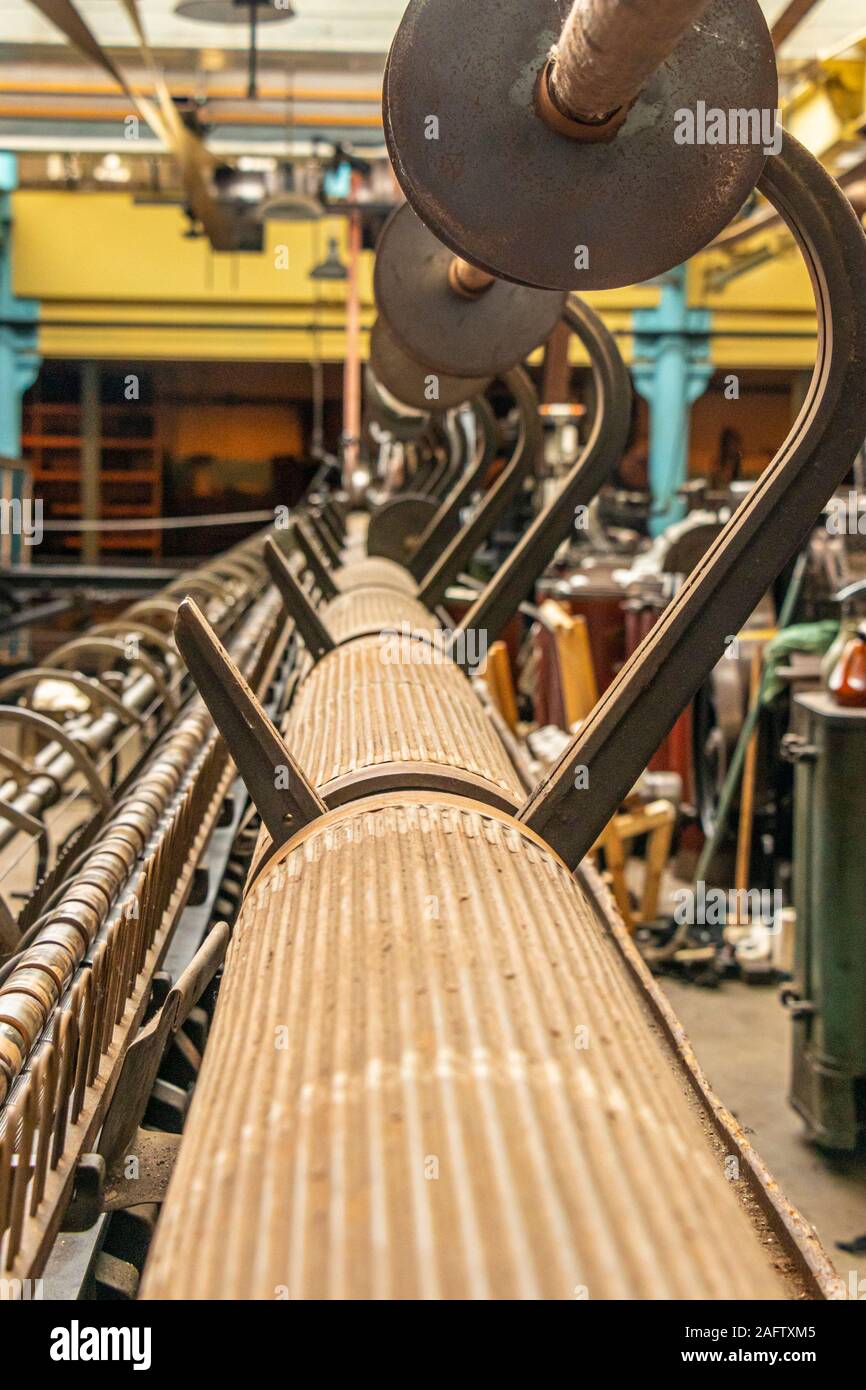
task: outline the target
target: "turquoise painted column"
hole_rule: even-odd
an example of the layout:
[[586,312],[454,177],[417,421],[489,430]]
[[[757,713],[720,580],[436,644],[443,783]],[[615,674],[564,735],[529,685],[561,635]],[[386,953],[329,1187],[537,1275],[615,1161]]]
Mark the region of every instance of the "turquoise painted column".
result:
[[709,359],[712,316],[710,311],[688,308],[686,266],[680,266],[654,282],[662,286],[658,307],[634,312],[635,356],[632,372],[636,389],[650,405],[649,481],[652,495],[651,534],[657,536],[686,512],[676,493],[687,477],[690,408],[706,389],[714,371]]
[[[38,302],[20,298],[14,295],[12,268],[13,236],[11,194],[17,186],[17,162],[14,154],[0,151],[0,457],[15,460],[21,458],[22,400],[25,391],[35,382],[41,363],[37,347]],[[12,469],[5,480],[4,495],[8,502],[24,501],[24,470]],[[22,559],[22,536],[13,533],[0,539],[10,544],[5,556],[14,564]]]

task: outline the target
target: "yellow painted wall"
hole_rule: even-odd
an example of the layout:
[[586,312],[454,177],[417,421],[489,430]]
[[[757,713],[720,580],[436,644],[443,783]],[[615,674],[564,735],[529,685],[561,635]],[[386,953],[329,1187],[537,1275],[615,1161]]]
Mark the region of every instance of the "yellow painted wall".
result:
[[816,353],[816,316],[810,276],[799,252],[792,243],[771,261],[734,279],[719,292],[707,288],[707,273],[730,264],[717,251],[704,254],[691,263],[689,273],[689,294],[692,305],[713,311],[712,361],[718,369],[741,368],[812,369]]
[[[17,294],[40,300],[40,349],[46,357],[308,361],[314,354],[335,362],[344,358],[344,285],[313,285],[307,275],[326,253],[328,238],[334,236],[346,255],[346,223],[337,217],[314,223],[267,223],[265,250],[260,254],[214,254],[205,239],[185,240],[186,220],[177,206],[137,206],[127,192],[23,191],[14,195],[15,240],[14,283]],[[719,259],[700,257],[690,269],[690,293],[694,304],[713,309],[718,316],[711,354],[716,367],[805,368],[814,363],[814,311],[808,277],[794,248],[776,260],[734,281],[717,295],[705,291],[704,272]],[[617,334],[626,358],[632,360],[631,312],[656,303],[658,290],[641,286],[587,296]],[[372,254],[364,254],[362,287],[365,327],[373,323]],[[317,353],[309,328],[314,319],[320,328]],[[576,342],[572,353],[575,363],[587,360]]]
[[[27,191],[14,195],[15,238],[14,279],[16,294],[40,300],[40,350],[47,357],[77,357],[224,360],[309,360],[313,353],[312,322],[320,326],[319,354],[337,361],[344,355],[345,292],[342,285],[311,283],[308,272],[326,256],[329,237],[335,237],[346,256],[346,222],[338,217],[315,223],[268,223],[265,250],[259,254],[216,254],[205,239],[185,239],[186,222],[181,210],[171,206],[137,206],[126,193]],[[364,255],[362,291],[368,325],[372,320],[372,256]]]

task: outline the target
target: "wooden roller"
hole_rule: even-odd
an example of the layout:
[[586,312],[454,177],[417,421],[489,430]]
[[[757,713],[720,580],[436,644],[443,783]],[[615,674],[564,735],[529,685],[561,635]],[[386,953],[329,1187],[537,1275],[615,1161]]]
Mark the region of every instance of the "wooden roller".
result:
[[464,799],[395,793],[340,809],[307,827],[265,868],[241,910],[190,1118],[144,1279],[144,1299],[783,1298],[796,1290],[780,1241],[755,1228],[693,1093],[599,911],[556,857],[505,814]]

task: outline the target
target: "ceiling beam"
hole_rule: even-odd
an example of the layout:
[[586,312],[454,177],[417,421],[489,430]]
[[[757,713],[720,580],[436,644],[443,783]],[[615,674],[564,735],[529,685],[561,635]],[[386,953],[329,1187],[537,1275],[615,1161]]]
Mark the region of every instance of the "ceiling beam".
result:
[[776,50],[781,46],[809,15],[819,2],[819,0],[790,0],[771,28],[771,36]]

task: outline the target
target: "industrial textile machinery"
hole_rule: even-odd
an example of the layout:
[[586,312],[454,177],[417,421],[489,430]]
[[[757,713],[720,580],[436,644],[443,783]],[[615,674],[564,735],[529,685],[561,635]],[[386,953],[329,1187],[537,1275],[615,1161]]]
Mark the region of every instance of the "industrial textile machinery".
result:
[[[24,834],[64,785],[83,782],[97,809],[17,925],[9,918],[0,996],[0,1258],[5,1288],[44,1275],[47,1292],[83,1286],[77,1239],[93,1262],[108,1222],[131,1209],[154,1231],[141,1286],[144,1299],[487,1298],[616,1299],[845,1298],[845,1290],[813,1232],[791,1207],[706,1079],[586,857],[658,745],[839,486],[866,433],[866,239],[839,188],[792,138],[772,162],[741,149],[695,160],[687,217],[655,198],[660,226],[627,219],[620,204],[633,180],[658,178],[667,145],[628,142],[629,112],[647,102],[664,111],[717,80],[745,102],[775,105],[772,59],[756,6],[735,0],[711,4],[715,23],[681,34],[699,5],[657,4],[658,42],[644,45],[632,88],[579,94],[567,30],[538,106],[502,98],[560,28],[559,7],[548,0],[412,0],[395,42],[386,79],[386,132],[409,203],[395,214],[379,246],[375,289],[384,332],[368,386],[382,429],[429,438],[381,511],[338,494],[311,500],[286,529],[260,536],[175,585],[46,668],[87,692],[87,710],[46,730],[27,718],[44,674],[2,692],[7,714],[44,733],[31,767],[9,764],[5,824]],[[757,182],[794,233],[813,276],[820,349],[810,394],[790,438],[540,785],[531,785],[522,749],[481,695],[475,673],[621,456],[628,426],[629,380],[611,335],[576,294],[572,233],[560,229],[580,190],[575,161],[596,200],[589,287],[657,274],[711,238]],[[540,436],[534,392],[520,362],[563,316],[589,351],[596,410],[585,449],[489,583],[474,591],[456,623],[447,607],[453,586],[529,475]],[[501,475],[478,497],[490,455],[488,414],[479,394],[500,376],[518,407],[518,440]],[[139,756],[118,786],[107,785],[91,753],[113,747],[125,720],[140,739]],[[490,199],[502,170],[473,168],[484,138],[486,160],[516,159],[505,238],[492,233]],[[453,120],[432,155],[420,149],[433,74]],[[563,138],[582,112],[609,113],[603,140]],[[416,392],[432,384],[458,415],[432,425]],[[172,1056],[173,1075],[196,1081],[189,1115],[163,1070]],[[233,900],[224,888],[231,852],[242,840],[247,847]],[[754,59],[730,58],[743,31],[753,40]],[[243,786],[261,822],[254,848]],[[611,208],[610,167],[627,161]],[[454,183],[455,138],[467,177]],[[618,9],[593,0],[582,18]]]

